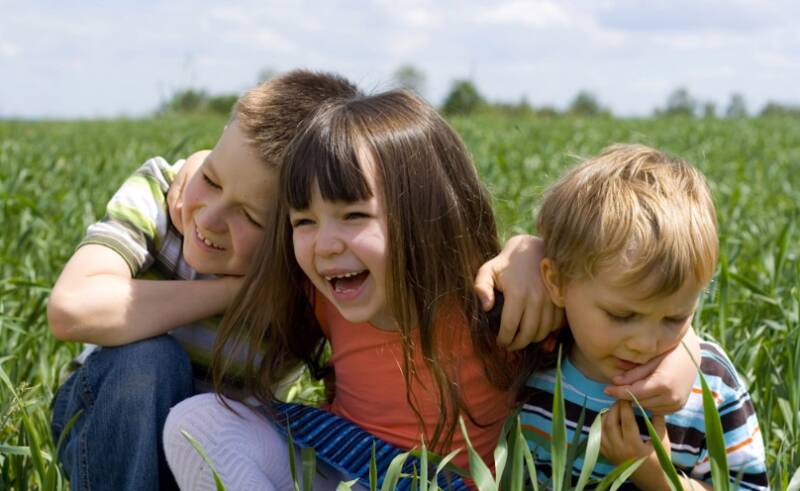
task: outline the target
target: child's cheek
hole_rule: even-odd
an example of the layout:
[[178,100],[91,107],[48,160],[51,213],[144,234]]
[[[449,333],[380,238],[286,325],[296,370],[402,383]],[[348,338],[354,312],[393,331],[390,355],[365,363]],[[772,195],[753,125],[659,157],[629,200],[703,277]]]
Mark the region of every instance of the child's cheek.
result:
[[232,240],[237,257],[237,263],[241,264],[244,268],[248,268],[252,262],[256,252],[264,230],[253,227],[248,227],[243,224],[238,224],[232,231]]

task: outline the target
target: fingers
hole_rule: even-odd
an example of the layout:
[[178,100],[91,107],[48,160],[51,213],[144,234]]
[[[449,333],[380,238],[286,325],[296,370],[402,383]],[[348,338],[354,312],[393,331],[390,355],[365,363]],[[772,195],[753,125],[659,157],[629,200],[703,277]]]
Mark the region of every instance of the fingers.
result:
[[507,347],[508,350],[517,350],[527,347],[530,343],[538,341],[543,337],[541,330],[542,326],[541,319],[541,302],[536,299],[529,299],[527,304],[524,309],[517,333],[512,342]]
[[640,441],[640,437],[631,402],[627,401],[616,401],[619,406],[620,430],[623,442],[636,442]]
[[477,274],[473,287],[481,302],[484,311],[489,311],[494,305],[495,273],[494,268],[494,264],[497,259],[496,257],[481,266]]
[[652,379],[646,379],[630,385],[625,385],[621,386],[613,385],[606,386],[604,390],[604,394],[623,400],[633,400],[632,394],[643,407],[655,414],[666,414],[674,412],[680,409],[683,405],[683,401],[664,380]]
[[504,292],[505,295],[501,318],[500,328],[497,341],[499,346],[509,346],[514,338],[516,334],[523,315],[525,305],[522,297],[511,292]]
[[601,415],[601,450],[602,454],[608,458],[612,458],[616,453],[621,441],[620,435],[619,406],[618,401],[606,412]]

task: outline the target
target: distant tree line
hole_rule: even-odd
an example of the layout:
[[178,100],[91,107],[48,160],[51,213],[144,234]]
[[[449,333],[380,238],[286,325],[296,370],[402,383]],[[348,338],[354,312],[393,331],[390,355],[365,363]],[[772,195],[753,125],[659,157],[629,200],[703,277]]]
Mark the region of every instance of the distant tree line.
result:
[[[525,97],[514,103],[504,102],[490,102],[481,94],[474,82],[468,79],[458,79],[453,81],[441,107],[442,112],[448,116],[473,114],[477,112],[502,114],[514,116],[536,116],[553,117],[561,115],[584,117],[612,117],[612,111],[602,104],[594,94],[587,90],[580,90],[565,109],[560,111],[552,106],[532,107]],[[656,108],[652,114],[656,117],[742,118],[751,116],[744,97],[738,93],[732,93],[725,109],[720,113],[713,101],[704,101],[694,98],[685,87],[679,87],[669,94],[663,107]],[[158,114],[216,113],[228,115],[238,96],[234,94],[212,95],[203,90],[193,89],[178,90],[158,108]],[[406,89],[424,97],[426,89],[426,75],[410,63],[400,66],[392,75],[392,86]],[[800,106],[770,101],[754,116],[769,117],[800,117]],[[275,70],[268,68],[260,72],[259,81],[267,80],[277,74]]]
[[157,112],[159,114],[179,114],[208,113],[229,114],[238,97],[236,94],[209,95],[205,90],[191,89],[177,90],[168,100],[161,104]]

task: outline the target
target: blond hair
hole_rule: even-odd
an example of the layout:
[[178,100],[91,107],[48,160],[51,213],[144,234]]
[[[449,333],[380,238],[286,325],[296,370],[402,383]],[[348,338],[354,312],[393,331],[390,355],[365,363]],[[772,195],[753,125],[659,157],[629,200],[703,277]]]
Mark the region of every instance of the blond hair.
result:
[[304,119],[310,115],[321,103],[330,99],[340,99],[349,98],[359,94],[357,87],[341,76],[329,73],[311,71],[299,69],[279,75],[262,83],[245,93],[237,102],[232,111],[231,119],[236,119],[244,132],[257,148],[260,158],[269,165],[278,167],[289,144],[296,134]]
[[622,272],[617,278],[622,286],[643,285],[643,298],[674,294],[689,278],[706,285],[712,277],[718,254],[716,215],[709,189],[701,172],[683,160],[642,145],[614,145],[572,169],[546,191],[538,216],[538,231],[545,242],[545,255],[553,261],[562,280],[590,278],[606,267],[613,267]]

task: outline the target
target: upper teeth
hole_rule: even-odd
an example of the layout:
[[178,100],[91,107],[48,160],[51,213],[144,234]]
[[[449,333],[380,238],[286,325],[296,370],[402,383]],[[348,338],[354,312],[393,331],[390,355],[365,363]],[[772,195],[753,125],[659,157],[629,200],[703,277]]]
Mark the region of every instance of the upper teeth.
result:
[[351,272],[349,273],[344,273],[339,275],[329,276],[325,276],[326,280],[330,281],[334,279],[339,279],[352,277],[357,275],[361,273],[359,272]]
[[218,249],[223,249],[222,247],[214,243],[207,238],[202,235],[199,230],[196,230],[197,235],[204,244],[210,247]]

